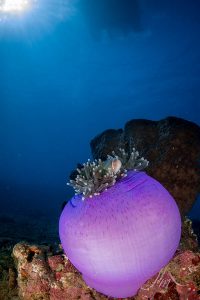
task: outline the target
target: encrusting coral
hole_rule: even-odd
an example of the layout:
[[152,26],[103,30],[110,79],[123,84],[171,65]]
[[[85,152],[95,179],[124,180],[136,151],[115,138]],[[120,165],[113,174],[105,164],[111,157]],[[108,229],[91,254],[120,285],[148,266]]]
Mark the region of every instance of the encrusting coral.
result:
[[124,149],[119,148],[116,154],[113,150],[111,155],[107,155],[107,160],[103,161],[100,159],[93,161],[88,160],[87,163],[84,163],[82,168],[77,168],[78,173],[75,180],[71,180],[67,184],[73,187],[76,194],[82,194],[82,201],[87,197],[91,197],[99,195],[101,192],[114,185],[117,180],[123,177],[125,177],[128,170],[132,170],[139,171],[145,169],[148,165],[149,162],[145,159],[139,157],[139,153],[134,147],[129,155]]

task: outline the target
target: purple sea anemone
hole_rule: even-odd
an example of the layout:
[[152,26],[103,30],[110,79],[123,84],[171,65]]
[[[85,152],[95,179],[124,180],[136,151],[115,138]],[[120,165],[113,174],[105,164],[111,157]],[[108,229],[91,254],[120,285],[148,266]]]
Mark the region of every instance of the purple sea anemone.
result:
[[135,171],[128,171],[127,176],[115,182],[115,184],[92,198],[86,197],[82,202],[82,195],[76,195],[67,203],[60,217],[59,230],[61,242],[64,250],[69,259],[82,274],[87,285],[106,295],[119,298],[132,296],[136,294],[138,289],[150,278],[166,265],[173,256],[178,246],[181,232],[181,221],[178,208],[173,198],[159,182],[149,176],[145,172]]

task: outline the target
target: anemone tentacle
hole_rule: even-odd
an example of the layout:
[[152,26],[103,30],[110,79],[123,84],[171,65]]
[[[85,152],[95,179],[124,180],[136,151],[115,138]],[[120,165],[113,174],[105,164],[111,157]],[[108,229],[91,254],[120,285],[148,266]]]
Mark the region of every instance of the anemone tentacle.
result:
[[148,160],[139,157],[139,153],[134,147],[129,155],[123,148],[119,148],[116,153],[112,150],[112,154],[107,156],[107,160],[103,161],[101,159],[95,160],[91,162],[89,159],[86,163],[84,163],[82,168],[77,168],[78,174],[75,179],[66,184],[73,187],[75,191],[75,194],[82,194],[82,201],[87,197],[91,197],[99,195],[102,192],[115,184],[115,182],[126,175],[128,170],[140,171],[144,169],[148,166]]

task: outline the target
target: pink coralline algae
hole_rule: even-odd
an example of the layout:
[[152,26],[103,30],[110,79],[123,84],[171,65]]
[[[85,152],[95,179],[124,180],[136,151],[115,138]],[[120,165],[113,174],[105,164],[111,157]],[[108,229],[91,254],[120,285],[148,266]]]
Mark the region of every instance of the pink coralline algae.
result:
[[200,253],[195,253],[189,250],[182,252],[177,252],[173,260],[155,276],[152,278],[140,289],[138,294],[135,299],[138,300],[166,300],[170,299],[179,300],[200,300]]
[[87,285],[108,296],[122,298],[136,295],[139,288],[149,279],[162,269],[170,260],[173,256],[178,246],[181,232],[181,221],[179,211],[174,200],[164,187],[157,181],[143,172],[133,171],[129,171],[126,177],[118,181],[106,191],[92,198],[86,198],[82,202],[81,195],[77,195],[71,199],[65,207],[60,218],[59,232],[62,245],[66,254],[72,263],[82,274]]
[[18,276],[17,281],[18,281],[19,297],[23,300],[62,300],[66,299],[75,300],[79,299],[86,300],[92,300],[90,293],[83,281],[79,272],[75,269],[67,258],[63,254],[50,256],[50,252],[47,247],[42,246],[30,245],[23,243],[18,243],[13,250],[13,255],[16,263]]
[[[13,250],[13,254],[16,264],[18,278],[17,276],[19,295],[21,300],[71,300],[111,300],[112,298],[105,296],[88,287],[84,282],[79,272],[73,266],[65,255],[61,254],[53,255],[48,247],[30,245],[23,243],[18,243]],[[125,299],[134,300],[200,300],[200,253],[188,250],[184,251],[179,249],[172,260],[162,269],[155,276],[150,279],[139,289],[138,294],[134,297]],[[2,299],[6,300],[11,299],[7,297]]]

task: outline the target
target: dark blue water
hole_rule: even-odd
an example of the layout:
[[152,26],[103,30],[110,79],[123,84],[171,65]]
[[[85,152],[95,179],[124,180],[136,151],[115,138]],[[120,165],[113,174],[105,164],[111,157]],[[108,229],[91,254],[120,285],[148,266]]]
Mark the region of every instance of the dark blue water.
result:
[[[199,0],[171,1],[100,0],[60,1],[49,0],[49,2],[42,1],[34,11],[16,18],[12,15],[2,19],[0,23],[0,181],[1,212],[26,215],[36,212],[40,215],[58,216],[62,203],[72,195],[72,191],[65,186],[70,172],[78,162],[84,162],[90,155],[89,142],[95,135],[108,128],[121,128],[126,121],[135,118],[144,118],[156,120],[172,115],[190,120],[200,125],[200,20],[199,16],[200,4]],[[200,214],[200,208],[195,215]]]

